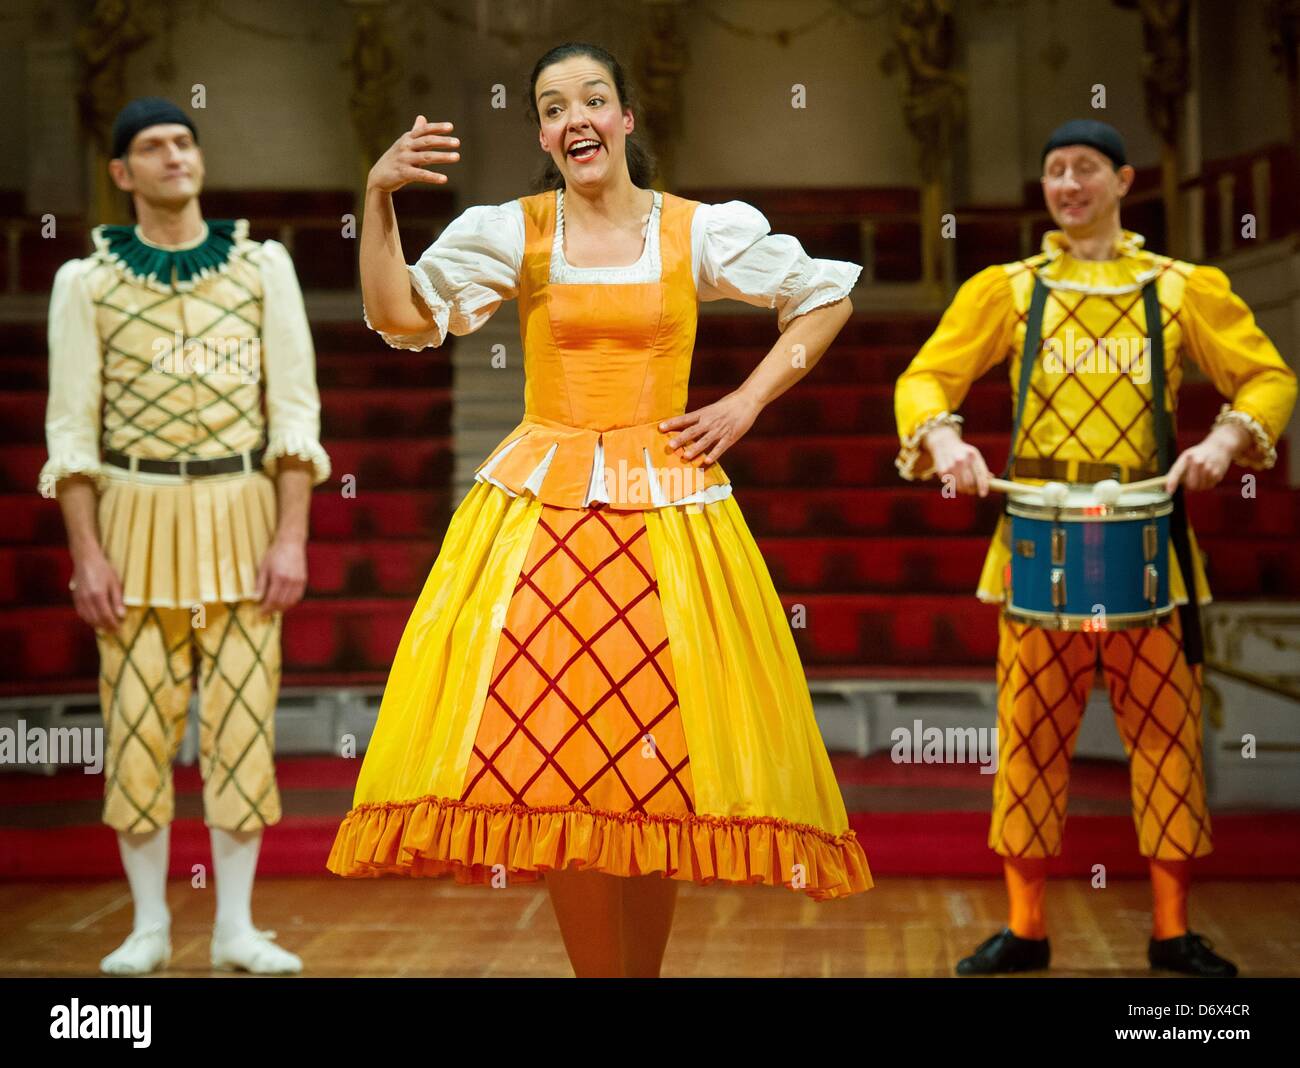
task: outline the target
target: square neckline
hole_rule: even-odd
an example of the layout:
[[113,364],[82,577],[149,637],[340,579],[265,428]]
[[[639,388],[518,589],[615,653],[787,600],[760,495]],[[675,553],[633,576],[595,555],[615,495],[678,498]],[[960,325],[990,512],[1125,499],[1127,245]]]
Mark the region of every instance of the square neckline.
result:
[[[595,280],[603,276],[608,281],[618,282],[622,280],[621,275],[634,275],[636,281],[641,281],[647,266],[657,258],[662,238],[662,191],[652,188],[653,201],[650,215],[654,225],[647,225],[647,231],[641,255],[632,264],[611,266],[577,266],[570,264],[564,254],[563,246],[564,226],[563,201],[563,188],[557,188],[553,191],[555,196],[555,232],[552,244],[552,281],[561,280],[567,275],[581,276],[586,280]],[[657,274],[662,276],[662,263]]]

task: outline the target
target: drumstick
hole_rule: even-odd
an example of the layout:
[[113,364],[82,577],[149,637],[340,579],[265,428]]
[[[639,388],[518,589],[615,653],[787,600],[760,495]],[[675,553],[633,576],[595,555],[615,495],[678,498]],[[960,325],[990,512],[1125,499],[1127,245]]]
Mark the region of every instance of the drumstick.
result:
[[1056,507],[1064,505],[1068,495],[1068,488],[1066,484],[1059,482],[1048,482],[1042,486],[1008,481],[997,478],[990,478],[988,483],[991,489],[1011,495],[1020,494],[1038,493],[1042,495],[1046,504]]
[[1120,494],[1131,492],[1160,489],[1164,488],[1167,476],[1161,475],[1136,482],[1121,484]]
[[[1042,486],[1008,481],[997,478],[989,478],[989,487],[996,491],[1010,494],[1041,490]],[[1121,484],[1120,493],[1145,491],[1163,488],[1167,477],[1162,475],[1136,482]]]
[[1039,490],[1041,487],[1033,485],[1004,480],[999,478],[990,478],[988,482],[990,488],[996,491],[1009,494]]

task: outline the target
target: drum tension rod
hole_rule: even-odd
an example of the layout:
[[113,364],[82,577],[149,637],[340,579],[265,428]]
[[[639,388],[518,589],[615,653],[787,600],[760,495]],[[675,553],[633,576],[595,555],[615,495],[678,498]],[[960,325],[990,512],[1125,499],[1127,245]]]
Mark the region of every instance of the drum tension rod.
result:
[[1147,564],[1145,570],[1144,594],[1148,602],[1154,605],[1156,601],[1158,593],[1159,575],[1158,569],[1152,564]]

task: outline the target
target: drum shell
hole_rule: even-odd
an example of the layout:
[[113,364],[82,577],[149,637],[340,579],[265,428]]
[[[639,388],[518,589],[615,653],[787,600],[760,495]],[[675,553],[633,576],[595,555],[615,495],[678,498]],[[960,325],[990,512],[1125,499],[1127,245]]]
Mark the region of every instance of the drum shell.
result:
[[[1159,500],[1140,504],[1047,506],[1037,499],[1010,501],[1008,507],[1011,542],[1010,586],[1007,595],[1007,614],[1013,618],[1051,629],[1074,630],[1111,630],[1153,625],[1174,609],[1169,591],[1169,532],[1172,501],[1163,494]],[[1059,571],[1064,581],[1064,605],[1054,602],[1052,572]],[[1055,531],[1063,541],[1063,561],[1054,563],[1053,540]],[[1147,566],[1154,567],[1155,602],[1148,597]]]

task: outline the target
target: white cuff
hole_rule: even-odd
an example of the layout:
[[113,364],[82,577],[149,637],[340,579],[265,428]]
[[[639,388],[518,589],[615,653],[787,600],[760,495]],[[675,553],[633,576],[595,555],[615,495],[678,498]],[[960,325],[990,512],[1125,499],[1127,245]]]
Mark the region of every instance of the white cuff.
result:
[[435,324],[430,330],[410,335],[391,334],[376,330],[368,317],[363,302],[363,318],[367,327],[376,331],[389,347],[414,351],[419,351],[431,346],[436,347],[442,344],[448,334],[451,305],[436,292],[424,271],[416,266],[408,265],[407,270],[416,291],[420,296]]
[[292,429],[275,429],[270,432],[268,445],[263,458],[263,469],[274,478],[278,470],[277,459],[282,456],[292,456],[311,463],[313,467],[313,485],[318,485],[328,480],[331,473],[331,465],[328,455],[315,437],[303,431]]
[[39,474],[38,487],[40,494],[47,499],[57,498],[57,481],[75,474],[85,475],[93,479],[97,492],[104,488],[105,477],[101,470],[101,462],[98,457],[78,456],[66,454],[50,457],[43,466]]
[[850,295],[862,271],[862,266],[845,261],[816,259],[812,261],[812,268],[788,289],[792,294],[814,287],[797,306],[785,310],[778,319],[778,329],[783,332],[790,321],[817,308],[837,302]]

